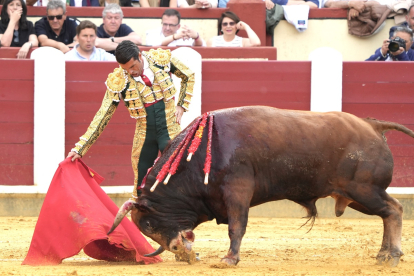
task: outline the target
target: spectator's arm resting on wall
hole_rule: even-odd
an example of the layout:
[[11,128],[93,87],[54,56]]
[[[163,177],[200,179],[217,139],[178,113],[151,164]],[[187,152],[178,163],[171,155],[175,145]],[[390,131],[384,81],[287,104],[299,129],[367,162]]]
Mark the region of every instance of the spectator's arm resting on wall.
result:
[[29,37],[29,41],[24,44],[23,44],[18,53],[17,56],[18,59],[24,59],[26,58],[28,53],[32,46],[33,47],[37,47],[38,45],[38,40],[36,35],[35,34],[31,34]]
[[114,51],[118,45],[118,42],[112,42],[110,38],[96,38],[95,45],[95,47],[103,49],[106,51]]
[[325,4],[326,9],[327,8],[338,8],[349,9],[348,18],[350,20],[356,17],[365,10],[366,5],[368,4],[366,0],[350,1],[342,1],[328,0]]
[[258,36],[257,35],[251,28],[248,24],[242,21],[241,21],[237,23],[236,27],[240,30],[245,30],[248,36],[248,38],[243,38],[243,47],[252,47],[261,46],[261,42]]
[[38,37],[39,43],[40,41],[41,46],[46,46],[53,47],[65,53],[71,50],[70,49],[68,46],[61,42],[58,42],[54,40],[50,39],[45,35],[39,35]]
[[204,9],[213,8],[217,8],[218,4],[218,1],[216,0],[195,0],[195,4],[188,6],[183,5],[182,7],[185,8],[195,8]]

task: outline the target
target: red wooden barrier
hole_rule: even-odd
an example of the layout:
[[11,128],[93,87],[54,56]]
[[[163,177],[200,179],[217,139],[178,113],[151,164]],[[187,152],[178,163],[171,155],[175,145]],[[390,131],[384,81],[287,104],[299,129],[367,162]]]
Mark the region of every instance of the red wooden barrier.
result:
[[[343,71],[343,111],[351,113],[361,117],[371,117],[383,120],[398,122],[414,130],[414,96],[413,89],[414,77],[412,73],[414,69],[414,62],[392,62],[392,64],[385,62],[344,62]],[[406,135],[396,131],[392,131],[386,134],[388,144],[392,151],[394,158],[394,172],[392,186],[405,187],[414,187],[414,139]]]
[[[33,185],[33,133],[34,95],[33,97],[34,63],[30,60],[0,60],[0,159],[0,185]],[[47,148],[44,153],[47,154]]]
[[[247,61],[203,61],[202,68],[203,77],[202,90],[202,112],[222,108],[249,105],[267,105],[281,108],[309,110],[310,104],[311,62]],[[0,146],[3,153],[0,158],[0,170],[7,173],[0,174],[0,184],[12,185],[21,184],[31,185],[33,181],[33,60],[0,60]],[[368,116],[401,123],[414,130],[414,93],[411,92],[414,79],[411,73],[414,69],[414,62],[345,62],[343,70],[343,111],[362,117]],[[98,109],[105,92],[104,80],[117,64],[109,62],[66,62],[66,153],[70,150],[84,132]],[[136,120],[130,118],[126,109],[121,102],[113,118],[102,135],[83,159],[106,178],[104,185],[131,185],[133,177],[130,161],[130,152]],[[397,131],[387,133],[388,143],[393,153],[395,162],[394,177],[392,186],[413,187],[414,155],[414,139]]]
[[[100,106],[106,90],[105,81],[108,74],[119,65],[115,62],[84,62],[80,67],[78,62],[66,62],[66,133],[65,152],[69,152],[76,142],[79,141],[79,137],[85,133],[89,125]],[[83,158],[86,163],[97,171],[105,178],[104,185],[111,186],[116,186],[133,185],[133,174],[130,157],[136,120],[130,118],[129,114],[122,101],[121,101],[113,117],[103,133],[96,143],[91,148]]]
[[289,109],[296,109],[309,110],[310,106],[310,78],[311,62],[278,62],[242,61],[228,62],[230,61],[203,61],[202,74],[203,72],[202,92],[202,112],[224,108],[234,107],[246,105],[265,105]]

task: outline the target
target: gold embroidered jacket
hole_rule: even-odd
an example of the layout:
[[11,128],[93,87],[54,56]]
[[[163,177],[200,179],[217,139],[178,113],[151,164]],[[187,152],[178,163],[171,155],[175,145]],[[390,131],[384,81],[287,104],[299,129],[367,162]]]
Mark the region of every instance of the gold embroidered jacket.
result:
[[[165,103],[173,99],[176,92],[172,79],[168,71],[181,78],[181,87],[177,105],[183,107],[187,112],[193,94],[194,82],[194,73],[176,58],[171,58],[171,54],[170,50],[152,49],[148,52],[142,52],[142,55],[148,60],[150,69],[154,72],[154,81],[151,88],[140,82],[135,81],[135,79],[120,67],[115,69],[114,72],[109,74],[105,83],[107,88],[102,104],[92,121],[85,134],[81,136],[79,141],[72,150],[82,156],[84,155],[101,134],[111,118],[117,107],[121,98],[122,98],[129,112],[131,117],[137,119],[146,118],[146,111],[144,105],[163,99]],[[168,66],[170,63],[170,70]]]

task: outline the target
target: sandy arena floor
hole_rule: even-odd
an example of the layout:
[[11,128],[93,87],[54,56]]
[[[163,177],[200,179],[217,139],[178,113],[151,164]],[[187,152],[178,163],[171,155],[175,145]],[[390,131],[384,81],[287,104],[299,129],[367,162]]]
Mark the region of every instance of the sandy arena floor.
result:
[[92,259],[81,253],[56,266],[34,267],[21,265],[29,247],[37,218],[25,217],[0,217],[0,275],[136,275],[175,275],[196,276],[213,275],[341,275],[414,275],[414,221],[404,221],[402,245],[404,254],[397,268],[388,268],[375,265],[375,257],[380,247],[382,236],[382,220],[317,219],[312,230],[307,234],[308,226],[299,229],[305,219],[250,218],[247,231],[242,243],[241,254],[241,260],[237,267],[221,268],[219,261],[228,250],[229,242],[227,231],[227,225],[217,225],[213,222],[205,223],[195,230],[196,240],[193,248],[200,254],[201,260],[192,266],[182,262],[176,262],[173,254],[165,251],[161,256],[165,259],[163,263],[148,266],[131,263],[110,263]]

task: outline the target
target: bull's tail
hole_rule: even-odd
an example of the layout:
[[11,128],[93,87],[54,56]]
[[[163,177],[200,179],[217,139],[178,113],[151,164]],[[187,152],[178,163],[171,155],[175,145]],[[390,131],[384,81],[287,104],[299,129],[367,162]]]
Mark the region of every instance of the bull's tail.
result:
[[397,123],[379,120],[372,118],[365,118],[364,120],[369,123],[372,127],[380,133],[384,133],[391,130],[396,130],[404,133],[414,138],[414,131],[413,131],[406,127],[402,125]]

